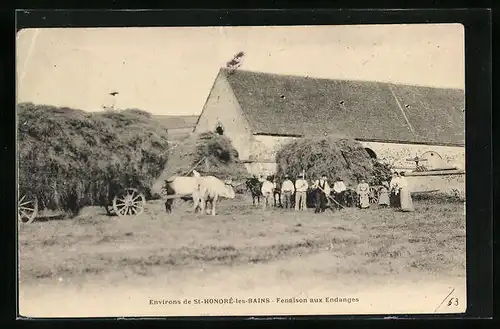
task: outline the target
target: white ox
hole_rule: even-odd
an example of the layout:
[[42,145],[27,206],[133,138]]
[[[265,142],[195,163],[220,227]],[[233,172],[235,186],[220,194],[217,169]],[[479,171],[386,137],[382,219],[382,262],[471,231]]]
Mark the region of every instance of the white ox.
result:
[[208,202],[210,202],[212,207],[211,211],[211,215],[215,217],[215,209],[217,201],[221,198],[234,199],[235,197],[235,193],[231,181],[224,182],[217,178],[213,176],[206,176],[202,177],[198,176],[196,178],[196,186],[192,193],[194,205],[194,211],[195,213],[199,207],[201,213],[204,213]]
[[165,202],[165,206],[167,213],[171,213],[174,198],[178,197],[186,201],[192,198],[192,193],[198,187],[197,179],[201,177],[197,171],[193,170],[193,176],[174,176],[170,178],[165,181],[164,189],[168,198]]

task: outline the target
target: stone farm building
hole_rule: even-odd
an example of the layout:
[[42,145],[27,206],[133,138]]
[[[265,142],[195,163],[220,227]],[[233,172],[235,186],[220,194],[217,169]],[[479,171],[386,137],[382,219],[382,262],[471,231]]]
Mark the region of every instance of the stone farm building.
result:
[[154,119],[166,128],[168,133],[169,140],[174,141],[178,141],[183,139],[191,134],[198,118],[198,116],[196,115],[173,116],[169,115],[153,115]]
[[354,138],[363,144],[370,156],[392,163],[394,167],[402,170],[415,168],[415,164],[405,160],[417,156],[429,159],[423,164],[430,169],[453,167],[465,169],[465,99],[463,90],[435,88],[378,82],[335,80],[272,74],[239,70],[231,71],[223,68],[219,71],[194,129],[195,133],[217,130],[230,138],[250,173],[255,174],[273,173],[276,169],[275,154],[280,147],[291,140],[305,136],[333,136]]

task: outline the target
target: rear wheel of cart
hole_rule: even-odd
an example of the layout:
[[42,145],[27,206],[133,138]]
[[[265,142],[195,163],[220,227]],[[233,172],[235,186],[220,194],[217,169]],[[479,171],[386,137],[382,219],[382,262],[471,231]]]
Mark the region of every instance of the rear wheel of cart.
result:
[[142,214],[144,211],[146,201],[144,195],[134,188],[127,188],[113,199],[113,209],[116,214],[121,217],[130,216],[136,216]]
[[24,224],[28,224],[33,222],[36,217],[38,213],[38,201],[36,197],[27,193],[28,194],[23,194],[19,196],[18,203],[18,221]]

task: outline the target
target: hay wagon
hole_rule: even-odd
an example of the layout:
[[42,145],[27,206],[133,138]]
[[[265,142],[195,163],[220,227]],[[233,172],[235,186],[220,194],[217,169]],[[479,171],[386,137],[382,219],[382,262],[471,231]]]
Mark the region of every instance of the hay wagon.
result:
[[[140,189],[128,187],[129,188],[119,189],[115,193],[110,193],[109,197],[105,198],[98,205],[104,208],[106,212],[109,216],[129,217],[141,215],[143,213],[146,207],[147,200],[144,191],[142,193]],[[27,191],[20,191],[18,199],[18,221],[23,224],[30,224],[36,219],[39,214],[39,200],[34,194]],[[180,199],[184,200],[191,197],[191,194],[179,195],[162,195],[162,200],[175,199]]]
[[[107,215],[116,215],[122,217],[139,215],[143,213],[146,205],[146,196],[136,188],[126,188],[114,194],[104,202],[99,203],[106,211]],[[18,221],[23,224],[29,224],[33,222],[39,214],[39,200],[33,193],[24,190],[19,192],[18,197]]]
[[[134,188],[130,187],[122,188],[122,186],[128,184],[116,184],[109,181],[106,195],[99,198],[97,205],[103,207],[109,216],[129,217],[131,216],[135,217],[143,213],[147,204],[146,197],[149,194],[142,190],[147,190],[144,188]],[[40,209],[39,207],[40,203],[35,194],[28,191],[30,187],[24,186],[19,188],[18,209],[18,218],[20,223],[27,224],[31,223],[36,219]],[[192,194],[184,195],[166,195],[162,193],[162,200],[175,199],[183,199],[190,198]],[[42,202],[42,208],[50,208]],[[128,182],[132,185],[135,185],[134,182]],[[53,206],[52,208],[58,208]]]

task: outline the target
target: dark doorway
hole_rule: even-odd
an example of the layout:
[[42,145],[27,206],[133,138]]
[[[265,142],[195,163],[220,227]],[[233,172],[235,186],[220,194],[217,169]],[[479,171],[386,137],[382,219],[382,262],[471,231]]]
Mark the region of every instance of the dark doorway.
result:
[[377,155],[376,154],[373,150],[369,148],[365,148],[366,151],[370,157],[370,158],[375,159],[377,159]]

